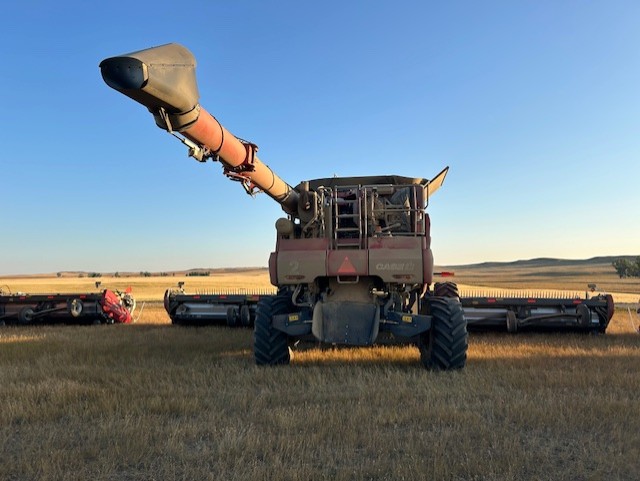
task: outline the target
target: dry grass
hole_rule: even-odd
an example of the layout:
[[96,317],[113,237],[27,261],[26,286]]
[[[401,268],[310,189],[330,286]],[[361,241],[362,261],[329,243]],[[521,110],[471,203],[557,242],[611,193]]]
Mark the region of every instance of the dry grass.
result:
[[12,292],[20,291],[32,294],[45,292],[49,293],[96,292],[95,281],[101,281],[101,288],[119,289],[123,291],[130,286],[137,301],[158,301],[163,299],[164,292],[167,288],[176,286],[179,281],[184,281],[186,291],[225,289],[241,291],[251,291],[257,289],[271,288],[269,281],[269,275],[267,269],[256,269],[251,271],[223,272],[213,274],[209,277],[187,277],[183,276],[153,277],[132,276],[119,278],[106,276],[97,279],[84,277],[39,277],[33,276],[11,277],[0,277],[0,288],[7,285]]
[[[251,332],[220,327],[190,328],[170,325],[159,301],[146,304],[140,323],[132,325],[7,328],[0,329],[0,480],[146,480],[167,479],[212,480],[421,479],[454,480],[638,480],[640,451],[640,398],[639,394],[640,336],[633,333],[626,310],[618,309],[606,336],[569,334],[544,335],[472,334],[467,369],[455,373],[432,373],[422,370],[415,347],[324,350],[312,349],[295,352],[291,366],[265,370],[252,365]],[[156,286],[139,287],[151,299]]]
[[637,303],[640,296],[640,279],[636,278],[620,279],[609,262],[580,265],[564,266],[524,266],[520,265],[512,266],[486,267],[458,267],[454,269],[455,273],[454,281],[460,284],[475,286],[491,286],[491,288],[500,288],[524,290],[534,290],[570,291],[584,294],[588,284],[594,283],[603,291],[613,294],[616,303]]

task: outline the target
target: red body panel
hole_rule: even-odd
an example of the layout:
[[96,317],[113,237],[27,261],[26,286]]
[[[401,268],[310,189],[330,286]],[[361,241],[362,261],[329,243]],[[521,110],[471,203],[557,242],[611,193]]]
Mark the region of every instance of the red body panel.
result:
[[113,292],[107,289],[105,289],[100,303],[105,314],[116,323],[131,323],[131,314],[121,303],[120,298]]

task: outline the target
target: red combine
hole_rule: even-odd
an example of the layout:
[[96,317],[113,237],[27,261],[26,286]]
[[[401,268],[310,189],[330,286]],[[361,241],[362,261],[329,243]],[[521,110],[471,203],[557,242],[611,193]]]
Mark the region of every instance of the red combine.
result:
[[276,247],[269,260],[270,280],[279,293],[260,300],[256,306],[254,337],[255,362],[260,365],[288,364],[290,359],[289,345],[306,338],[329,344],[367,346],[381,341],[418,345],[424,367],[431,369],[456,369],[465,366],[467,347],[466,323],[459,299],[435,296],[430,287],[433,275],[433,257],[430,245],[430,219],[425,209],[433,194],[441,187],[449,168],[444,169],[432,179],[389,175],[315,179],[304,181],[292,188],[257,157],[257,145],[237,139],[200,105],[195,75],[195,59],[187,49],[175,43],[104,59],[100,65],[102,75],[107,85],[140,103],[151,112],[158,126],[179,138],[189,149],[189,155],[200,161],[212,160],[221,162],[226,176],[242,185],[247,193],[263,192],[280,204],[286,216],[276,221]]

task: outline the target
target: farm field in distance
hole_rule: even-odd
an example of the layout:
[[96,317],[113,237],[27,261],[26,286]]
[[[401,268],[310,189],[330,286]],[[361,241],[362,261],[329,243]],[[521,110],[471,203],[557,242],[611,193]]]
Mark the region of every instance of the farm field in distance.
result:
[[417,348],[309,349],[294,352],[291,366],[266,369],[253,366],[251,330],[220,327],[173,327],[160,302],[165,289],[182,280],[188,292],[223,288],[252,290],[270,288],[266,269],[213,272],[210,277],[124,277],[80,278],[76,275],[0,278],[0,286],[8,285],[13,292],[94,292],[96,279],[105,287],[123,289],[131,285],[143,315],[134,325],[0,327],[0,451],[0,480],[129,480],[176,479],[229,480],[390,479],[497,480],[530,479],[577,480],[638,480],[640,452],[640,336],[635,333],[626,306],[638,308],[639,279],[619,279],[604,262],[600,265],[474,266],[441,269],[457,272],[453,280],[470,289],[568,290],[583,294],[589,282],[614,295],[618,306],[607,335],[471,333],[466,369],[458,372],[434,373],[422,369]]

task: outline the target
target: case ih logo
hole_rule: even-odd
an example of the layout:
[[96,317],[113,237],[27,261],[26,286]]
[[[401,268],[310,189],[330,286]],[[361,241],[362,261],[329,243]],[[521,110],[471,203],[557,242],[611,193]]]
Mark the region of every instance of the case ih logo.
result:
[[376,270],[383,271],[410,271],[414,270],[415,266],[414,262],[401,263],[403,262],[397,263],[379,263],[375,265]]

